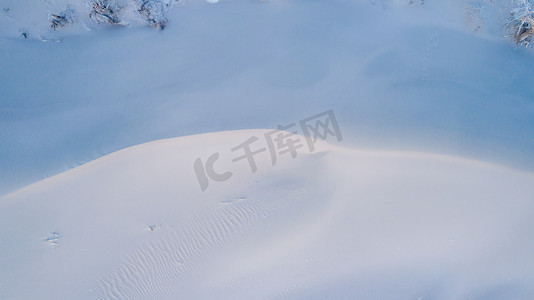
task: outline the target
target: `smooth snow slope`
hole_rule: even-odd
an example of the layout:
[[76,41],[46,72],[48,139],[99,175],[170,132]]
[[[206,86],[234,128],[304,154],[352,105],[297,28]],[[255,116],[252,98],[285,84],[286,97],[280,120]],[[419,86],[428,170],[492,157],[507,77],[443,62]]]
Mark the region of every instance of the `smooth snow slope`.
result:
[[[0,6],[10,11],[0,10],[0,195],[126,147],[163,138],[234,129],[273,128],[278,124],[287,124],[332,108],[336,112],[344,133],[346,145],[371,149],[406,149],[458,155],[497,162],[528,170],[534,170],[534,120],[532,51],[515,47],[501,37],[507,11],[500,8],[510,1],[425,1],[425,5],[409,5],[407,1],[342,1],[221,1],[215,4],[194,0],[176,6],[167,13],[169,24],[165,31],[154,30],[132,19],[129,27],[107,27],[88,23],[87,13],[81,1],[2,0]],[[54,32],[48,26],[48,14],[65,8],[69,2],[76,11],[78,23]],[[476,18],[466,19],[466,5],[479,3],[485,8]],[[28,40],[19,36],[21,27],[28,31]],[[41,35],[47,40],[62,39],[61,43],[41,42]],[[473,33],[473,23],[481,28]]]
[[[0,299],[255,299],[259,298],[346,299],[524,299],[533,298],[534,124],[533,52],[515,47],[502,37],[509,1],[424,1],[425,5],[409,5],[410,0],[224,1],[214,4],[198,0],[183,2],[167,12],[169,23],[165,31],[152,30],[130,14],[122,28],[91,24],[81,0],[0,0],[0,196]],[[300,153],[297,158],[282,157],[274,167],[264,152],[255,175],[245,162],[231,163],[230,149],[251,136],[266,133],[252,128],[272,128],[298,121],[329,109],[335,111],[344,139],[342,144],[323,145],[313,153]],[[232,169],[233,177],[226,182],[214,182],[202,193],[192,163],[220,151],[217,170]],[[49,29],[48,15],[68,6],[75,10],[75,24],[57,31]]]
[[264,299],[268,298],[369,299],[525,299],[533,297],[534,205],[534,175],[486,163],[446,156],[408,152],[361,151],[324,144],[314,153],[301,151],[295,159],[284,158],[272,167],[267,156],[259,157],[258,173],[251,175],[247,164],[239,164],[232,180],[212,185],[206,192],[201,192],[191,162],[198,156],[221,151],[218,171],[236,167],[225,162],[226,150],[253,135],[261,136],[264,129],[207,134],[157,141],[122,150],[0,198],[0,299]]

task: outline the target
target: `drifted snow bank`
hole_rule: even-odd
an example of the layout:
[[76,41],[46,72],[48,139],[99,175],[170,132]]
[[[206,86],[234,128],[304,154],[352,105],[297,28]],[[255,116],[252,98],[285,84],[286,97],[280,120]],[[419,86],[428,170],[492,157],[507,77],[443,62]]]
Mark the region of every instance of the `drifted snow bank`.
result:
[[[164,30],[102,30],[90,36],[73,37],[60,44],[33,42],[32,37],[67,34],[85,30],[75,12],[81,12],[88,28],[118,28],[89,20],[89,11],[74,9],[74,20],[54,32],[50,26],[49,11],[38,3],[31,6],[11,2],[11,17],[24,16],[25,9],[42,10],[36,18],[2,18],[2,34],[0,52],[0,192],[5,194],[25,185],[116,150],[147,141],[160,140],[112,154],[0,198],[0,299],[80,299],[133,298],[156,299],[296,297],[309,298],[445,299],[532,298],[532,213],[532,174],[456,157],[463,156],[500,160],[534,171],[534,122],[531,53],[504,43],[499,33],[506,16],[490,18],[486,9],[470,11],[474,34],[464,16],[465,1],[427,1],[422,5],[390,1],[313,1],[229,2],[216,6],[186,4],[179,19],[170,10],[166,15],[179,24]],[[229,149],[259,131],[219,133],[166,140],[160,138],[240,128],[260,128],[289,123],[333,107],[339,117],[347,149],[332,148],[271,166],[269,161],[258,162],[259,172],[252,176],[247,165],[228,182],[214,183],[202,194],[193,169],[194,159]],[[404,152],[399,149],[428,149],[443,153],[452,152],[452,157]],[[33,28],[26,41],[18,37],[19,24]],[[383,152],[354,150],[350,147],[397,149]],[[61,14],[67,8],[63,4],[50,12]],[[217,171],[224,172],[229,165],[216,164]]]
[[[297,158],[285,154],[273,167],[268,155],[257,155],[258,172],[253,175],[246,161],[232,163],[230,148],[252,136],[264,136],[264,129],[214,133],[157,141],[122,150],[0,198],[0,239],[3,244],[0,260],[0,299],[9,299],[241,299],[299,298],[338,299],[529,299],[533,296],[534,208],[534,175],[476,161],[447,156],[397,151],[362,151],[325,145],[311,153],[300,149]],[[222,153],[216,165],[217,171],[234,170],[232,180],[213,183],[205,193],[200,191],[192,161],[214,152]]]

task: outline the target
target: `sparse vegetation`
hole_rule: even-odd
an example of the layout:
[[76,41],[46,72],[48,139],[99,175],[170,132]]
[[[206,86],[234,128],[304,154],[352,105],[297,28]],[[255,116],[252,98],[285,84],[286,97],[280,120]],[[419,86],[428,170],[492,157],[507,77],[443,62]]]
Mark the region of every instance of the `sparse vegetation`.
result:
[[121,15],[125,9],[129,9],[129,11],[134,11],[140,14],[147,24],[159,29],[164,29],[166,26],[168,21],[164,14],[169,7],[176,1],[154,0],[131,0],[123,2],[120,2],[116,0],[91,0],[90,9],[90,18],[101,24],[121,24]]
[[72,10],[68,9],[67,10],[59,14],[50,14],[49,17],[50,22],[51,20],[51,25],[49,26],[55,30],[58,28],[63,27],[68,24],[73,22],[72,14]]
[[115,1],[109,0],[92,0],[92,9],[89,15],[91,19],[95,20],[97,23],[118,24],[122,21],[119,17],[119,12],[124,7]]
[[511,35],[517,45],[522,45],[528,47],[531,41],[534,34],[534,12],[532,9],[532,3],[528,0],[513,0],[513,8],[511,12],[511,16],[507,24],[507,28],[511,31]]
[[137,11],[145,18],[147,23],[153,27],[164,30],[168,21],[164,14],[165,11],[169,4],[165,4],[160,1],[148,0],[141,0],[137,3],[139,3],[139,8]]

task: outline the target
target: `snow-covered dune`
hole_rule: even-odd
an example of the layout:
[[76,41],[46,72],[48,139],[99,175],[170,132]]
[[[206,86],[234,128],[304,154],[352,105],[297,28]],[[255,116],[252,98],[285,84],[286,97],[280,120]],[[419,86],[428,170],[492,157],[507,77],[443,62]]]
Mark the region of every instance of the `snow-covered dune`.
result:
[[[193,136],[157,141],[125,149],[27,187],[0,199],[1,280],[0,299],[242,299],[279,297],[404,299],[517,298],[532,294],[533,260],[534,174],[471,160],[420,153],[384,151],[360,151],[322,143],[313,153],[301,150],[296,158],[284,157],[273,167],[267,155],[257,157],[258,172],[253,175],[247,163],[230,163],[227,150],[251,136],[262,136],[266,130],[246,130]],[[217,171],[233,169],[235,175],[227,181],[215,183],[202,193],[193,168],[193,160],[220,151]]]
[[[534,74],[532,50],[514,44],[506,25],[515,2],[488,0],[413,1],[409,0],[224,0],[218,1],[116,0],[117,6],[99,6],[100,0],[0,0],[0,299],[262,299],[266,298],[343,299],[528,299],[534,297],[534,201]],[[273,155],[273,147],[289,147],[285,142],[269,144],[270,128],[291,131],[322,111],[335,116],[336,130],[315,142],[299,130],[302,147]],[[254,161],[237,155],[235,147],[248,142],[268,142],[252,148]]]

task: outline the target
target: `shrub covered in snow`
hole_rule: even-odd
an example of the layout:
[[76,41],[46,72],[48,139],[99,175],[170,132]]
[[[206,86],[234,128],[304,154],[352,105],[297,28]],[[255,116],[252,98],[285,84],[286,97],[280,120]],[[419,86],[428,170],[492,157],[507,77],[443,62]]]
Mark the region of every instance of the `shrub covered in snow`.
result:
[[51,23],[50,26],[55,30],[58,28],[63,27],[70,23],[73,23],[72,10],[68,9],[67,10],[59,14],[51,14],[49,15],[49,19]]
[[121,24],[124,18],[126,20],[133,15],[139,15],[142,20],[154,27],[160,29],[164,29],[168,21],[164,13],[174,4],[178,1],[174,0],[90,0],[89,8],[90,10],[90,18],[100,24],[104,23],[111,24]]
[[91,7],[92,5],[91,11],[89,15],[91,19],[95,20],[97,23],[120,24],[119,12],[124,6],[116,1],[112,0],[91,0]]
[[534,34],[534,12],[532,9],[532,3],[528,0],[513,0],[513,4],[514,6],[511,12],[511,16],[507,26],[510,31],[515,43],[519,45],[523,45],[528,47],[531,41]]
[[156,28],[160,29],[164,29],[168,21],[164,14],[166,10],[170,5],[170,3],[162,3],[161,1],[153,0],[138,0],[138,7],[137,11],[141,14],[148,24]]

